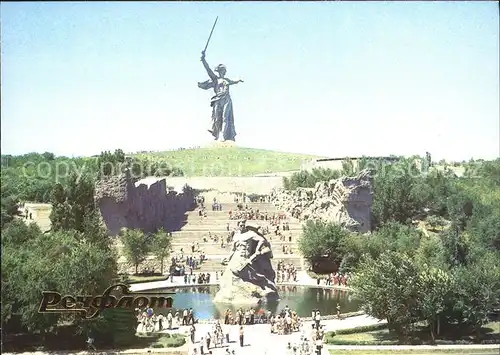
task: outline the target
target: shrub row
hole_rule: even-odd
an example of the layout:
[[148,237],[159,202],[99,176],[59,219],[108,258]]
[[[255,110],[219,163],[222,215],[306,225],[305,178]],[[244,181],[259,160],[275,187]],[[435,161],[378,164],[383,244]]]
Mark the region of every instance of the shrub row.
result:
[[[341,339],[336,339],[330,335],[325,336],[325,342],[330,345],[364,345],[368,346],[389,345],[399,345],[400,343],[396,340],[383,340],[361,341]],[[459,345],[482,344],[497,344],[498,341],[491,339],[488,339],[477,342],[466,340],[436,340],[435,345]],[[409,340],[406,344],[411,345],[431,345],[430,341],[424,341],[421,339],[414,338]]]
[[159,340],[160,341],[151,345],[152,348],[163,348],[178,347],[183,346],[186,342],[186,341],[185,337],[179,334],[166,334],[166,336],[162,336]]
[[340,329],[329,333],[333,333],[333,335],[350,334],[361,333],[384,329],[388,328],[387,327],[387,323],[378,323],[380,324],[376,324],[365,326],[363,326],[345,329]]
[[391,340],[371,341],[360,341],[350,340],[338,339],[327,337],[326,339],[326,343],[332,345],[385,345],[397,345],[399,341],[395,340]]

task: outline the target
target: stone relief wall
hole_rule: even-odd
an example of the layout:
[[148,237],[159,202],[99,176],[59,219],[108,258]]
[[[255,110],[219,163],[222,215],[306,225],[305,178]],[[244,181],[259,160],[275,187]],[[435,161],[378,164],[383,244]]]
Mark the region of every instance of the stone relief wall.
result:
[[193,210],[195,206],[194,202],[195,196],[194,190],[186,186],[182,192],[172,191],[167,191],[166,179],[158,180],[150,184],[138,183],[134,182],[127,171],[119,175],[107,177],[101,180],[96,184],[95,197],[96,204],[100,211],[110,236],[118,235],[122,228],[140,229],[146,232],[154,232],[162,227],[169,231],[177,230],[185,224],[186,212]]
[[292,214],[293,217],[303,220],[311,219],[316,221],[316,219],[338,223],[351,230],[365,233],[371,231],[371,221],[373,198],[372,186],[374,181],[368,170],[364,170],[354,177],[345,177],[328,181],[318,182],[314,188],[299,188],[293,191],[286,191],[282,189],[274,190],[271,195],[272,200],[279,208]]

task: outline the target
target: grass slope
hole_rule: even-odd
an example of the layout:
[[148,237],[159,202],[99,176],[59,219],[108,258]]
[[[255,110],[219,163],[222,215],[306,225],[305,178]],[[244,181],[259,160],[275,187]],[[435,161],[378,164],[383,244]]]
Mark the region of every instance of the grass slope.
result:
[[289,153],[259,149],[227,146],[229,147],[218,147],[206,148],[186,149],[174,151],[143,153],[136,154],[136,156],[145,158],[152,161],[167,163],[174,167],[177,167],[183,170],[186,176],[252,176],[258,174],[285,172],[299,170],[302,163],[306,162],[312,159],[317,159],[322,157],[303,154]]

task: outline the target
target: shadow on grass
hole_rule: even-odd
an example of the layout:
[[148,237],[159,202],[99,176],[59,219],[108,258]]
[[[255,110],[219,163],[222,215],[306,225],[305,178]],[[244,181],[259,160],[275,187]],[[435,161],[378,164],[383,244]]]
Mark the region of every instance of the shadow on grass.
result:
[[[68,332],[68,335],[64,330],[58,334],[48,334],[44,337],[39,334],[11,334],[3,336],[2,352],[32,352],[43,351],[50,354],[60,354],[67,352],[83,351],[87,350],[86,337]],[[113,354],[118,354],[114,350],[118,351],[128,349],[161,348],[173,348],[183,346],[186,342],[185,336],[181,334],[155,333],[141,333],[130,339],[126,344],[118,345],[110,344],[101,339],[96,339],[95,345],[97,349],[94,353]]]

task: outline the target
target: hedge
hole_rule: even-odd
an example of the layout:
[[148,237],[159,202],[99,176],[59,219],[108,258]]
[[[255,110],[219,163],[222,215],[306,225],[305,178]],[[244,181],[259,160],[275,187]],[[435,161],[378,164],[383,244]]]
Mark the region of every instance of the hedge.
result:
[[[413,338],[408,340],[406,344],[413,345],[460,345],[481,344],[497,344],[498,342],[493,339],[489,339],[478,342],[471,341],[467,340],[438,340],[433,344],[428,341],[427,342],[417,338]],[[326,343],[330,345],[365,345],[369,346],[390,345],[400,345],[399,340],[364,341],[360,341],[337,339],[326,336]]]
[[371,341],[361,341],[347,340],[331,338],[326,338],[326,343],[330,345],[377,345],[375,346],[382,345],[397,345],[399,341],[395,340],[391,340]]
[[151,345],[152,348],[161,348],[178,347],[183,346],[186,342],[186,340],[184,336],[180,334],[165,334],[160,337],[157,342]]
[[[325,339],[325,343],[332,345],[371,345],[375,346],[382,345],[395,345],[400,344],[397,339],[391,340],[368,340],[360,341],[341,339],[335,338],[336,335],[343,335],[368,332],[385,329],[387,328],[387,323],[382,324],[377,324],[346,329],[342,329],[335,331],[327,332]],[[456,345],[479,344],[495,344],[498,342],[494,339],[486,339],[476,342],[469,340],[460,339],[458,340],[442,340],[438,339],[434,344],[437,345]],[[430,342],[417,338],[409,338],[406,344],[415,345],[431,344]]]
[[388,328],[387,327],[387,323],[378,323],[380,324],[376,324],[365,326],[363,326],[345,329],[341,329],[328,333],[335,333],[332,335],[350,334],[361,333],[384,329]]

